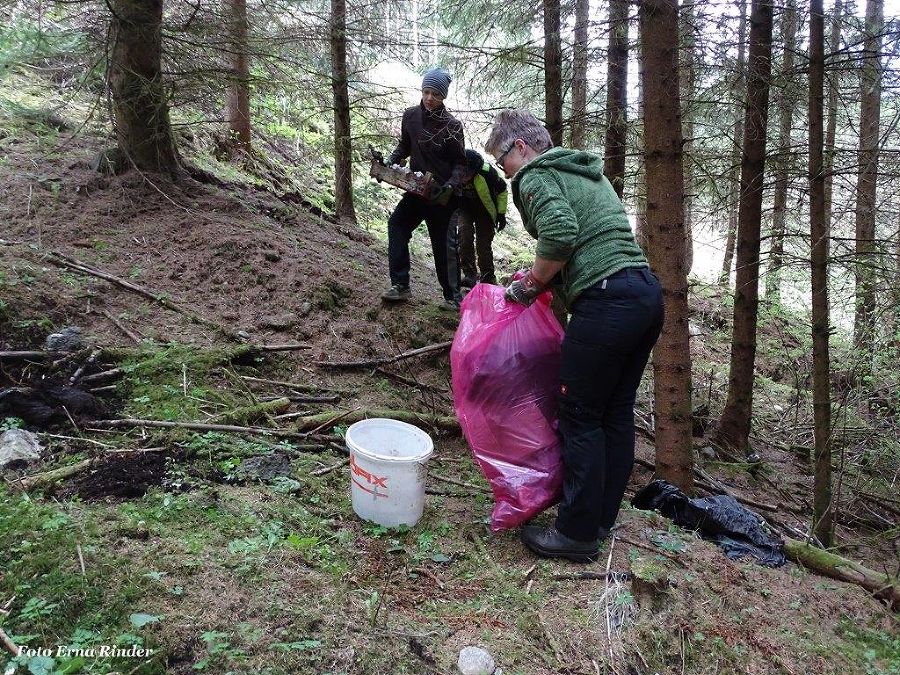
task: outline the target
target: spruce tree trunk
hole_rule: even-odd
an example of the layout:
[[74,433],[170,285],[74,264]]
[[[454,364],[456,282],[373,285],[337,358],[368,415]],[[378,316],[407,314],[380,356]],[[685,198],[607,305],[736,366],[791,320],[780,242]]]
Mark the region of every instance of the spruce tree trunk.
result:
[[749,52],[746,113],[737,241],[736,283],[733,314],[733,332],[730,363],[728,397],[719,424],[717,442],[721,445],[747,452],[751,421],[758,307],[759,264],[762,206],[771,66],[773,9],[772,0],[754,0],[750,19]]
[[161,44],[162,0],[111,0],[113,15],[111,26],[112,45],[108,75],[113,104],[118,147],[138,169],[180,175],[180,164],[170,125],[167,98],[161,72]]
[[683,145],[684,197],[684,225],[686,242],[685,247],[684,272],[686,276],[690,274],[693,263],[693,199],[695,190],[693,164],[694,142],[694,122],[693,101],[695,93],[695,73],[694,69],[696,40],[694,36],[696,15],[694,9],[694,0],[688,0],[681,5],[679,35],[682,44],[681,77],[680,85],[682,110],[682,124],[684,139]]
[[781,72],[781,93],[778,106],[779,114],[779,141],[778,156],[775,168],[775,188],[768,272],[766,276],[766,298],[774,304],[780,304],[780,285],[786,217],[789,176],[792,154],[791,133],[793,121],[793,112],[796,101],[792,72],[794,67],[794,52],[796,48],[797,14],[794,0],[787,0],[782,13],[782,36],[784,43]]
[[860,95],[861,103],[859,169],[856,192],[856,211],[855,215],[856,233],[856,302],[854,328],[854,346],[866,355],[864,372],[870,371],[875,318],[875,276],[872,270],[876,263],[875,254],[876,185],[879,159],[879,130],[881,95],[881,32],[883,25],[883,0],[866,0],[866,25],[860,77]]
[[684,230],[682,140],[678,62],[678,0],[646,0],[640,4],[640,40],[643,64],[644,112],[644,146],[647,192],[647,216],[646,231],[650,261],[662,282],[666,311],[663,331],[653,353],[654,386],[656,421],[656,469],[659,476],[677,485],[689,494],[693,489],[692,413],[691,400],[691,363],[688,327],[688,288],[684,265],[685,234]]
[[229,124],[230,142],[233,147],[249,152],[251,145],[251,132],[249,98],[249,64],[247,39],[248,35],[248,24],[246,10],[246,0],[226,0],[226,16],[228,21],[229,71],[226,98],[226,118]]
[[572,98],[572,113],[570,123],[570,147],[577,149],[585,149],[587,120],[587,76],[588,54],[588,32],[590,0],[575,0],[575,18],[573,51]]
[[720,281],[721,285],[728,286],[733,263],[738,222],[738,212],[741,194],[740,189],[741,154],[744,132],[744,115],[746,92],[746,44],[747,0],[740,0],[740,13],[738,43],[738,55],[736,79],[733,91],[735,110],[734,129],[731,164],[731,190],[729,198],[728,217],[725,250]]
[[[839,87],[841,75],[840,70],[835,68],[831,74],[829,83],[828,106],[828,121],[825,141],[824,156],[826,227],[828,235],[828,245],[830,250],[832,211],[833,171],[837,121]],[[831,32],[828,52],[832,59],[840,47],[840,31],[844,8],[842,0],[835,0],[834,11],[832,17]]]
[[545,87],[545,121],[546,127],[555,146],[561,146],[563,141],[563,115],[562,108],[563,104],[562,85],[562,58],[560,28],[560,0],[543,0],[544,20],[544,65]]
[[824,14],[821,0],[811,0],[810,24],[809,125],[809,167],[812,304],[814,443],[815,466],[813,532],[825,547],[832,544],[833,527],[830,435],[831,415],[829,357],[828,250],[825,195],[823,117],[824,79]]
[[628,0],[610,0],[609,9],[609,20],[610,26],[607,81],[606,127],[604,161],[604,173],[621,199],[624,192],[624,181],[626,162],[627,120],[627,77],[628,55]]
[[637,50],[638,71],[637,102],[638,118],[641,122],[641,135],[638,147],[637,170],[637,176],[635,188],[635,239],[647,256],[648,244],[646,232],[647,226],[647,192],[646,169],[644,160],[646,153],[645,135],[644,82],[643,55],[641,49]]
[[352,156],[349,95],[347,73],[346,46],[346,0],[331,0],[332,11],[330,36],[331,48],[335,143],[335,214],[339,219],[356,222],[352,185]]

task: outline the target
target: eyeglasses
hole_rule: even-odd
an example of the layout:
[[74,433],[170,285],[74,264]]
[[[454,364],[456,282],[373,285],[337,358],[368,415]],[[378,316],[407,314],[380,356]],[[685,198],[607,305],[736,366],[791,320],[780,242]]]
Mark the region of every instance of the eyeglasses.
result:
[[495,159],[495,163],[500,169],[505,171],[504,163],[504,159],[509,152],[515,147],[515,140],[500,156]]

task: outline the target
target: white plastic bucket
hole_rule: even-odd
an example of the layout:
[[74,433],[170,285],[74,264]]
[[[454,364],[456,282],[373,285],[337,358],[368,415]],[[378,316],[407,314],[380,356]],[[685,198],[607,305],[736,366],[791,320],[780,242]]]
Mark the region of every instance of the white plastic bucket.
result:
[[347,429],[345,439],[350,455],[351,496],[353,510],[360,517],[386,527],[416,524],[424,511],[426,464],[433,451],[433,442],[429,435],[414,425],[387,418],[372,418],[355,423]]

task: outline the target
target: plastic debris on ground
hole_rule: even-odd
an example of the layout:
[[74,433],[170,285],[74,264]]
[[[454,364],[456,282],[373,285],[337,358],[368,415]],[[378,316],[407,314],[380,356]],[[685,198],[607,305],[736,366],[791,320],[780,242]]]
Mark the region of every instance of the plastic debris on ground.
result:
[[451,350],[452,385],[455,410],[466,438],[494,493],[495,503],[491,518],[491,528],[495,531],[519,526],[558,501],[562,479],[561,445],[557,432],[557,401],[558,375],[563,331],[550,308],[551,293],[544,293],[529,307],[505,300],[503,287],[480,282],[462,301],[460,322]]
[[784,543],[780,537],[767,533],[764,529],[764,521],[758,515],[741,505],[731,495],[719,495],[703,498],[689,499],[678,487],[663,480],[654,480],[635,495],[631,502],[634,507],[646,510],[656,510],[670,518],[679,526],[698,531],[703,538],[718,543],[727,557],[734,560],[749,554],[761,564],[770,567],[777,567],[785,564]]

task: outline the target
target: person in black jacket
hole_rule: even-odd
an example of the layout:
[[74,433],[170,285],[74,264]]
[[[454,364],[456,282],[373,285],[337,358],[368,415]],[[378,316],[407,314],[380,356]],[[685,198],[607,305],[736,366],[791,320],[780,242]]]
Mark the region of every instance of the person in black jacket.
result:
[[399,143],[386,161],[389,166],[410,158],[411,171],[430,172],[439,187],[427,198],[408,192],[404,194],[388,221],[390,287],[381,295],[382,299],[391,302],[406,301],[410,298],[409,281],[410,261],[409,244],[413,231],[424,221],[427,225],[435,262],[436,274],[442,289],[445,307],[458,310],[460,301],[458,252],[455,226],[451,228],[451,216],[457,208],[458,190],[464,181],[465,169],[463,126],[444,106],[443,102],[448,92],[451,78],[446,70],[437,68],[426,72],[422,84],[422,99],[419,105],[406,109],[403,116]]
[[467,180],[462,189],[458,207],[453,216],[458,234],[460,263],[462,275],[461,286],[471,288],[478,282],[496,284],[494,268],[492,246],[495,229],[498,233],[506,227],[507,185],[496,169],[474,150],[468,148],[465,152],[467,163]]

